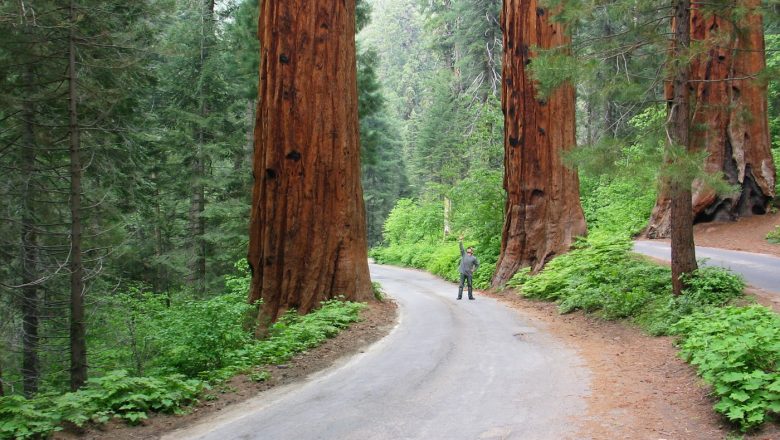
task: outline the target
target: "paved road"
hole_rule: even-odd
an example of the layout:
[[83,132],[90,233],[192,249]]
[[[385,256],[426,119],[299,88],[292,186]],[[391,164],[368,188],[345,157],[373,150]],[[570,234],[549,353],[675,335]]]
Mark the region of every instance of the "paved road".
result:
[[[705,259],[704,265],[724,267],[742,275],[748,284],[769,292],[780,294],[780,259],[769,255],[696,246],[696,257],[700,260]],[[670,261],[670,246],[669,242],[640,240],[634,242],[634,251],[660,259]]]
[[573,351],[526,321],[516,312],[491,299],[478,295],[475,301],[455,301],[457,288],[426,273],[372,264],[372,275],[399,304],[400,322],[389,335],[361,354],[302,383],[269,391],[224,414],[183,431],[174,432],[164,439],[268,439],[279,440],[336,439],[340,440],[463,439],[573,439],[586,408],[584,398],[589,392],[589,372]]

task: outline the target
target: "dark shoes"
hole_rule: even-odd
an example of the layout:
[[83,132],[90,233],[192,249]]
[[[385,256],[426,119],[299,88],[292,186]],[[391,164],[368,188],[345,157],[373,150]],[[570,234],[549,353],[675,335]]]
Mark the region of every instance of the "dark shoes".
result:
[[471,300],[475,300],[475,298],[474,297],[470,297],[467,299]]

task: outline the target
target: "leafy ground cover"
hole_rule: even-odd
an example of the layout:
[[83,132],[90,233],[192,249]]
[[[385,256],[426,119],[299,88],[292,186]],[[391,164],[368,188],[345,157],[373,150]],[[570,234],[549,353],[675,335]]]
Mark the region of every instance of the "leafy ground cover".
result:
[[714,408],[744,431],[756,428],[780,411],[780,318],[772,311],[759,305],[739,306],[733,304],[742,296],[744,284],[740,277],[718,268],[702,268],[688,278],[688,287],[683,295],[675,297],[671,293],[669,269],[650,262],[630,252],[630,241],[623,239],[614,240],[595,233],[587,240],[582,240],[574,250],[551,261],[536,277],[520,271],[507,285],[518,289],[524,297],[557,301],[561,314],[581,309],[607,319],[629,319],[654,335],[668,334],[679,336],[681,356],[697,368],[700,376],[711,386],[718,401]]
[[771,243],[780,244],[780,225],[778,225],[774,230],[769,232],[766,237],[769,242]]
[[79,427],[89,423],[104,423],[114,417],[134,425],[147,417],[150,412],[179,413],[202,397],[203,391],[237,374],[245,373],[259,382],[268,376],[262,366],[284,363],[296,354],[316,346],[357,320],[365,304],[332,300],[323,303],[320,309],[303,317],[291,310],[272,327],[266,340],[254,340],[248,320],[253,307],[247,304],[244,296],[246,277],[237,277],[227,282],[234,290],[204,301],[186,301],[167,307],[163,298],[137,292],[118,296],[110,312],[103,315],[105,333],[100,341],[106,348],[95,360],[97,367],[86,387],[71,393],[44,392],[31,399],[15,395],[0,398],[0,438],[38,438],[63,429],[67,423]]

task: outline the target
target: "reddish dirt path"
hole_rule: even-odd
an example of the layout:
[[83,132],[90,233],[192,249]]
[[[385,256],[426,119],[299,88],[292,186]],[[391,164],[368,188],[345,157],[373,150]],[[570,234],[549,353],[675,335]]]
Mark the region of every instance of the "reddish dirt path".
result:
[[694,225],[695,244],[699,246],[712,247],[767,254],[780,257],[780,244],[772,244],[765,239],[766,235],[780,224],[780,212],[772,214],[754,216],[740,219],[734,222],[705,223]]
[[[715,402],[708,394],[708,389],[695,374],[694,368],[679,359],[672,338],[648,336],[626,322],[610,322],[579,312],[560,316],[555,304],[524,299],[511,291],[499,294],[485,293],[533,318],[534,323],[564,341],[583,357],[592,374],[591,394],[588,400],[588,412],[585,416],[586,423],[576,439],[697,440],[725,439],[731,428],[711,409]],[[780,426],[768,424],[763,431],[747,435],[744,439],[780,440]]]

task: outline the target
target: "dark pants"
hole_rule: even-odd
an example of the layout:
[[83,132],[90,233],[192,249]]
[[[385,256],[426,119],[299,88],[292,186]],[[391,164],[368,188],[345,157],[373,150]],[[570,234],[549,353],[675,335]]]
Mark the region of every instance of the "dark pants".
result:
[[468,282],[468,297],[473,299],[473,290],[472,286],[473,280],[473,274],[466,274],[460,273],[460,282],[458,294],[458,299],[462,298],[463,288],[466,281]]

